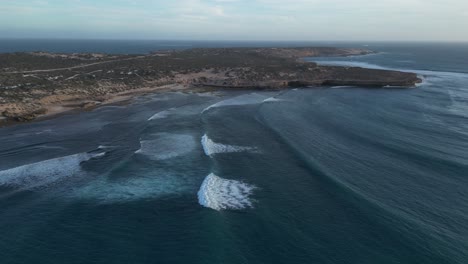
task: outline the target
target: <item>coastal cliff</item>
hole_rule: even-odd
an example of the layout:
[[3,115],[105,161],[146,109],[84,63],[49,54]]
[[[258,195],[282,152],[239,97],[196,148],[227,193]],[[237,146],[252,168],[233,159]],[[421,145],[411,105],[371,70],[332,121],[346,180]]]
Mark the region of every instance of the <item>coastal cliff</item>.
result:
[[314,63],[301,61],[301,58],[320,56],[353,56],[374,53],[368,50],[319,47],[307,47],[303,48],[217,48],[191,49],[179,51],[160,51],[145,55],[74,54],[58,54],[41,52],[0,54],[0,113],[4,120],[29,121],[43,115],[50,115],[73,109],[87,109],[102,104],[128,99],[138,94],[173,90],[182,91],[198,91],[206,89],[282,89],[293,87],[346,85],[372,87],[383,87],[387,86],[410,87],[421,81],[416,74],[394,71],[368,69],[353,67],[319,66]]

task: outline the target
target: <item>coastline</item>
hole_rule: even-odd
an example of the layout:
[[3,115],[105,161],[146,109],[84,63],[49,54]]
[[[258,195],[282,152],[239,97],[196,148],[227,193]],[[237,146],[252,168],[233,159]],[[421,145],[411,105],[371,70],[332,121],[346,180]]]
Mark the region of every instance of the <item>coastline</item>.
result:
[[[9,119],[3,116],[0,116],[0,128],[3,127],[30,122],[37,122],[52,119],[59,116],[70,113],[76,113],[86,111],[91,111],[100,107],[115,105],[125,105],[131,102],[135,98],[151,94],[186,91],[184,87],[178,84],[173,84],[163,86],[150,88],[150,87],[136,89],[129,91],[120,92],[115,94],[110,94],[97,100],[93,100],[92,98],[84,97],[77,97],[72,99],[55,101],[43,105],[45,112],[44,114],[37,114],[32,120],[19,120]],[[2,110],[0,106],[0,112]]]
[[422,80],[414,73],[386,70],[369,69],[357,67],[321,66],[313,62],[303,61],[305,57],[327,57],[338,56],[342,57],[366,55],[376,53],[370,50],[318,47],[304,48],[226,48],[192,49],[181,51],[160,51],[142,56],[99,54],[76,54],[34,53],[0,54],[6,58],[0,65],[0,100],[0,124],[28,122],[37,119],[41,120],[72,111],[85,111],[101,106],[127,101],[144,94],[174,91],[195,92],[209,90],[237,90],[242,89],[277,90],[301,87],[315,87],[341,85],[349,85],[373,88],[378,87],[413,87]]

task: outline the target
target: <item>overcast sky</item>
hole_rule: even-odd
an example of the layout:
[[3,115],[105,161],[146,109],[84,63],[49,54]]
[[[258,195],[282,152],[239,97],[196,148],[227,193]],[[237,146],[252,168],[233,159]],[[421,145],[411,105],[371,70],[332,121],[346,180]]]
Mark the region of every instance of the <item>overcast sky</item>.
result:
[[468,0],[286,0],[123,0],[0,0],[0,38],[35,37],[51,38],[111,38],[116,39],[227,40],[341,40],[450,41],[468,41]]

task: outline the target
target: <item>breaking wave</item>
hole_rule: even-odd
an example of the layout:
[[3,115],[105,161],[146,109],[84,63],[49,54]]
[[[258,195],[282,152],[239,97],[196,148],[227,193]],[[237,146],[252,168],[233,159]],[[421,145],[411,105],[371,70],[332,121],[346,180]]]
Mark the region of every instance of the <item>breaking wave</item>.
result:
[[16,187],[29,189],[49,185],[62,179],[78,175],[81,171],[81,163],[88,160],[105,155],[105,153],[92,154],[90,153],[81,153],[72,155],[25,165],[2,171],[0,171],[0,186]]
[[161,133],[156,135],[157,139],[148,140],[144,140],[140,142],[141,148],[134,153],[144,155],[151,159],[156,160],[164,160],[173,158],[185,155],[192,151],[196,148],[196,142],[193,136],[189,135],[177,134]]
[[236,180],[229,180],[219,177],[214,174],[210,174],[204,180],[198,192],[198,198],[199,204],[205,207],[220,211],[221,210],[238,210],[253,207],[252,201],[250,197],[256,187]]
[[150,121],[158,119],[162,119],[166,118],[170,115],[171,111],[172,111],[176,108],[170,108],[172,109],[165,110],[157,113],[152,116],[147,120]]
[[205,134],[202,138],[201,141],[204,151],[207,156],[211,156],[215,154],[224,153],[248,152],[257,152],[258,150],[257,148],[253,147],[239,146],[231,145],[227,145],[219,143],[217,143],[212,140]]
[[262,102],[264,103],[269,102],[279,102],[284,101],[284,100],[273,97],[271,97],[266,99]]
[[242,95],[219,102],[208,107],[203,110],[202,113],[211,109],[220,107],[231,106],[246,105],[259,104],[263,102],[263,101],[269,97],[262,95],[254,93],[252,94],[246,94]]

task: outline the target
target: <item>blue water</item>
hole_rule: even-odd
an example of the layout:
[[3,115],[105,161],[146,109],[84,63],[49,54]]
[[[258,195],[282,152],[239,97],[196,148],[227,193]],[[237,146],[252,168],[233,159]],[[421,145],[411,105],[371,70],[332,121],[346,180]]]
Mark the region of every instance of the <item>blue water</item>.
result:
[[307,88],[276,92],[242,91],[199,94],[171,93],[138,98],[131,105],[102,107],[94,111],[67,115],[49,120],[0,129],[0,263],[361,263],[468,263],[468,46],[459,44],[354,43],[381,52],[375,55],[347,58],[317,58],[309,59],[324,64],[386,68],[414,71],[425,79],[419,87],[410,89],[368,89],[356,87]]

